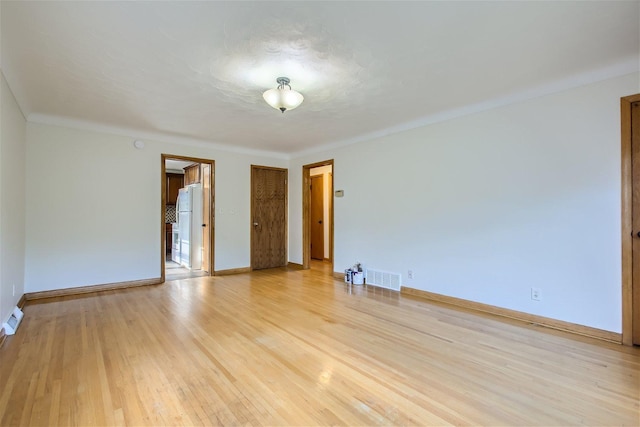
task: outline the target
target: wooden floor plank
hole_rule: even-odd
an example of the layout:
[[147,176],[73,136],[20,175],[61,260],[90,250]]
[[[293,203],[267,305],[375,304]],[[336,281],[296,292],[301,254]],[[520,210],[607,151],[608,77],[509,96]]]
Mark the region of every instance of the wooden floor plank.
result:
[[117,290],[28,302],[20,329],[0,348],[0,425],[391,425],[640,425],[640,349],[619,346],[501,318],[471,312],[372,287],[350,286],[334,279],[326,264],[314,262],[312,270],[275,269],[235,275],[195,278],[170,282],[163,285]]

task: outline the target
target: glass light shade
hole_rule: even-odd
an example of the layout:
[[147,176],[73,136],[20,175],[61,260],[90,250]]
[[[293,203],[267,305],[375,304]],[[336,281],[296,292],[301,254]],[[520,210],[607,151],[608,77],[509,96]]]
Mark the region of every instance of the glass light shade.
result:
[[277,88],[268,90],[263,93],[263,97],[266,102],[274,108],[283,112],[287,110],[292,110],[299,106],[305,98],[298,92],[288,88]]

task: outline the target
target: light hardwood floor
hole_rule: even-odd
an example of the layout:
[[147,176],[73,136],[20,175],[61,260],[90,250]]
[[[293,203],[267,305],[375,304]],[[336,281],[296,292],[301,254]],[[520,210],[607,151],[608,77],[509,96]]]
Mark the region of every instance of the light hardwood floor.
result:
[[26,316],[16,335],[8,338],[0,352],[0,425],[320,425],[639,425],[640,350],[573,336],[486,315],[479,315],[374,288],[348,287],[320,269],[304,270],[279,269],[229,276],[188,279],[154,286],[29,302],[25,308]]

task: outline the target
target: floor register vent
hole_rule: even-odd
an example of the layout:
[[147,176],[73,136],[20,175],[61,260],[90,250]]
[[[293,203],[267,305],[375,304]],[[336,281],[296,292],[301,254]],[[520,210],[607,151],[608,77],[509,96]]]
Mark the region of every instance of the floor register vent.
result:
[[400,291],[401,285],[401,275],[397,273],[371,269],[366,269],[366,284],[369,285],[377,286],[397,291]]
[[11,315],[7,321],[3,325],[4,330],[7,335],[13,335],[17,329],[23,317],[23,312],[17,307],[15,307]]

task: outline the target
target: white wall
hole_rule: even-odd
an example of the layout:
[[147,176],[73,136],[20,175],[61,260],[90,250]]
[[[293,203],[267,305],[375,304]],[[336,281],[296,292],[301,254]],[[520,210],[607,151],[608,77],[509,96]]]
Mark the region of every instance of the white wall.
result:
[[[335,199],[335,271],[340,271],[359,260],[367,266],[403,273],[403,285],[612,331],[620,333],[620,162],[619,97],[640,92],[638,73],[293,160],[289,166],[289,212],[290,261],[302,263],[301,165],[334,158],[335,188],[345,190],[345,198]],[[160,153],[208,158],[216,160],[216,270],[245,267],[250,264],[250,164],[287,167],[288,161],[149,140],[143,151],[133,149],[133,138],[34,123],[27,124],[26,241],[25,292],[159,277],[162,216],[160,212]],[[0,153],[2,247],[0,307],[4,316],[22,293],[20,219],[25,214],[19,200],[26,193],[20,183],[21,128],[25,123],[2,81],[2,149]],[[7,298],[6,274],[17,280],[17,297]],[[542,302],[530,300],[530,287],[541,288]],[[414,270],[414,280],[405,278],[408,269]],[[57,166],[71,159],[71,168]]]
[[25,143],[26,121],[5,79],[4,75],[0,73],[1,78],[0,89],[0,151],[0,324],[6,321],[24,292],[25,235]]
[[326,165],[310,169],[310,176],[323,175],[323,215],[324,219],[323,223],[324,237],[324,259],[330,259],[330,223],[331,219],[330,214],[331,192],[330,183],[330,176],[332,172],[332,165]]
[[287,167],[287,160],[219,151],[208,148],[147,140],[144,150],[136,150],[132,143],[135,138],[36,123],[27,123],[27,217],[25,291],[31,292],[160,277],[161,271],[161,233],[164,217],[161,213],[161,154],[190,156],[215,160],[215,271],[250,266],[250,164]]
[[[633,74],[510,105],[297,159],[290,165],[290,261],[301,262],[301,166],[334,157],[335,190],[344,189],[344,198],[334,199],[335,271],[340,271],[360,260],[365,266],[402,273],[405,286],[617,332],[621,332],[620,211],[620,97],[639,92],[639,74]],[[542,302],[531,301],[531,287],[541,288]],[[407,270],[414,271],[414,280],[407,280]]]

